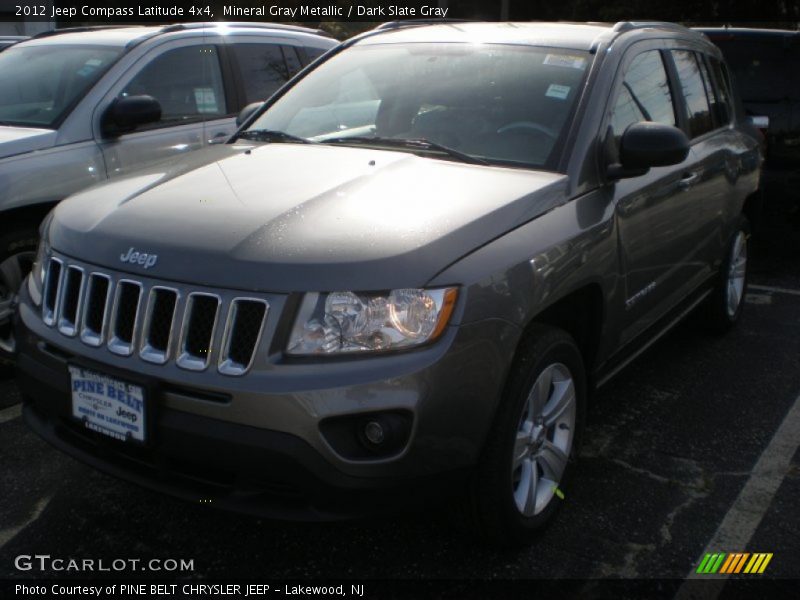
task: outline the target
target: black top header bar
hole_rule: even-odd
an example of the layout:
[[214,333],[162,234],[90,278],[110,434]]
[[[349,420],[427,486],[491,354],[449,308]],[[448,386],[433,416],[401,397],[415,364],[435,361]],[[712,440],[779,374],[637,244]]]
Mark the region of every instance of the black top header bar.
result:
[[794,29],[800,24],[800,0],[768,1],[719,0],[713,3],[694,0],[567,0],[395,0],[238,0],[222,1],[150,0],[106,2],[102,0],[0,0],[0,22],[46,22],[59,27],[92,24],[144,24],[211,21],[234,21],[311,23],[332,22],[358,22],[379,23],[404,19],[533,20],[603,21],[614,22],[625,20],[655,20],[694,23],[766,23]]

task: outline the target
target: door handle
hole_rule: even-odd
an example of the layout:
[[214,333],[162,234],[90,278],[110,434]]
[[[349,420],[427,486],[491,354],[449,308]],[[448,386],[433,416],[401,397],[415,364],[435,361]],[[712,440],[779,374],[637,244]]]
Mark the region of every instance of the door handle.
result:
[[694,185],[699,179],[699,174],[696,172],[688,172],[683,174],[683,175],[679,182],[679,186],[682,188],[687,189]]
[[210,139],[208,141],[209,144],[220,144],[226,142],[231,135],[225,132],[219,132]]

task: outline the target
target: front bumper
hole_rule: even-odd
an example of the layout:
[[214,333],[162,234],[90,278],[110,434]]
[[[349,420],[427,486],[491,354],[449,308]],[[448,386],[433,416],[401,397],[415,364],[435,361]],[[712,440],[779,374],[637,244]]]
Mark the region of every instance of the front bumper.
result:
[[24,417],[30,428],[58,449],[103,472],[191,502],[272,518],[295,520],[335,520],[405,509],[446,493],[448,487],[457,487],[464,479],[466,472],[450,472],[446,480],[422,479],[400,482],[352,477],[336,471],[304,441],[290,434],[223,422],[173,410],[160,410],[154,447],[137,447],[118,442],[85,428],[69,416],[69,388],[49,383],[59,379],[59,375],[22,354],[19,361],[20,385],[25,396]]
[[[274,385],[268,372],[234,379],[211,373],[192,373],[169,368],[141,366],[131,359],[102,354],[102,349],[83,348],[79,340],[66,338],[44,324],[24,289],[17,324],[19,384],[25,399],[24,416],[30,427],[55,447],[104,472],[192,501],[273,518],[304,520],[334,520],[404,509],[458,492],[479,455],[500,392],[509,356],[500,348],[513,348],[517,333],[513,326],[494,321],[453,328],[437,346],[400,356],[341,363],[338,377],[329,364],[320,366],[320,377],[314,378],[314,364],[300,366],[304,376],[290,382],[276,375]],[[68,364],[77,364],[126,380],[142,383],[152,391],[151,443],[144,447],[117,441],[89,430],[72,418]],[[397,455],[377,460],[352,460],[339,455],[321,433],[319,424],[330,418],[393,408],[411,412],[414,423],[409,442]],[[358,362],[370,362],[371,378],[353,375],[352,370],[366,368]]]

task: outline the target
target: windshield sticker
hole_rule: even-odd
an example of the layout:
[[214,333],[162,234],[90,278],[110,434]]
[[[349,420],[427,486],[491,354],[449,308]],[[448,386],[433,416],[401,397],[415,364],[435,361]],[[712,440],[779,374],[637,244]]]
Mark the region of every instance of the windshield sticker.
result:
[[551,84],[548,88],[545,95],[548,97],[564,100],[567,98],[571,89],[569,86],[565,86],[556,84]]
[[87,77],[91,75],[96,71],[98,67],[102,65],[102,61],[98,59],[88,59],[80,69],[76,71],[76,75],[83,77]]
[[194,88],[195,101],[196,103],[198,113],[209,113],[214,114],[219,112],[215,92],[213,88]]
[[577,55],[557,54],[547,54],[542,64],[582,70],[586,68],[587,60],[585,57]]

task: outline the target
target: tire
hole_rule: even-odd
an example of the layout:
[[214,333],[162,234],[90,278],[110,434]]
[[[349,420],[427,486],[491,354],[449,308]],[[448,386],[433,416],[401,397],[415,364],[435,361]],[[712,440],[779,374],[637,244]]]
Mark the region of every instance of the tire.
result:
[[5,377],[9,375],[13,366],[13,350],[14,346],[13,327],[9,312],[9,308],[13,303],[24,278],[30,271],[35,257],[38,241],[38,226],[33,223],[18,223],[11,223],[12,230],[0,234],[0,377]]
[[[539,531],[553,519],[566,495],[580,443],[586,406],[586,378],[581,354],[572,338],[560,329],[535,324],[522,342],[508,379],[505,391],[468,494],[465,507],[459,514],[468,519],[467,526],[481,537],[495,545],[506,547],[523,545],[531,542]],[[541,418],[550,416],[552,422],[541,424]],[[562,407],[557,398],[565,400]],[[559,414],[558,407],[566,409]],[[547,399],[542,406],[541,398]]]
[[722,334],[730,330],[740,319],[744,305],[744,300],[747,288],[749,272],[748,247],[751,232],[749,222],[745,216],[741,216],[733,234],[728,242],[725,258],[721,264],[714,289],[706,301],[702,312],[704,327],[713,333]]

